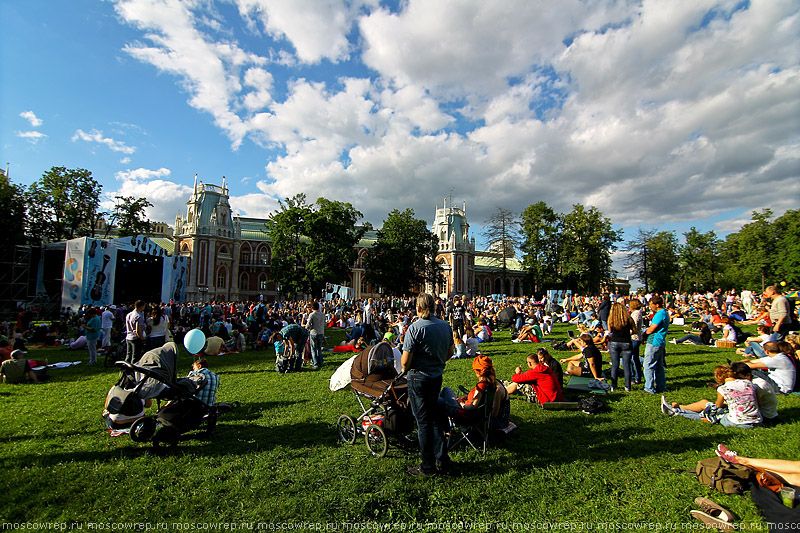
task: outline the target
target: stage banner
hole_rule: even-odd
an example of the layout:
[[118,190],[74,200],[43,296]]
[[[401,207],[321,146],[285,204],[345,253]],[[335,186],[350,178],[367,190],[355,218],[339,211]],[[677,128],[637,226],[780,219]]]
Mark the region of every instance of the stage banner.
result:
[[85,237],[66,241],[66,246],[62,287],[62,306],[71,308],[76,311],[81,305],[85,248]]
[[109,241],[91,238],[86,238],[85,245],[83,296],[82,303],[98,306],[113,304],[113,294],[116,259],[116,247],[109,245]]
[[328,283],[326,288],[326,292],[325,299],[328,301],[335,299],[343,299],[348,300],[352,298],[353,294],[353,290],[352,288],[336,284],[332,284]]
[[187,283],[188,269],[188,258],[181,256],[173,256],[169,257],[165,257],[162,280],[162,301],[166,303],[171,300],[175,302],[183,302],[185,297],[185,288]]

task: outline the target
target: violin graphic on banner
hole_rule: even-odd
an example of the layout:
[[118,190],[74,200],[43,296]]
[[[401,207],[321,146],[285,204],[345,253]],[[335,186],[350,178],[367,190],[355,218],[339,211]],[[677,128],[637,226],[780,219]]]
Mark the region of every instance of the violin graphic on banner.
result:
[[185,271],[185,267],[181,267],[181,272],[178,281],[176,282],[176,286],[173,298],[176,301],[181,301],[181,294],[183,286],[183,278]]
[[99,301],[102,299],[103,291],[103,286],[108,278],[104,272],[107,266],[111,259],[110,255],[105,254],[103,258],[103,265],[101,270],[97,273],[95,283],[90,292],[90,296],[93,301]]

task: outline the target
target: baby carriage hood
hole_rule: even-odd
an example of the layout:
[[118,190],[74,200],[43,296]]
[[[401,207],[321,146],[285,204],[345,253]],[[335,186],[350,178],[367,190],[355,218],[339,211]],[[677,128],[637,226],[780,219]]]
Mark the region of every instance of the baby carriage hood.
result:
[[165,384],[172,384],[176,382],[177,362],[177,347],[174,342],[169,342],[160,347],[149,351],[144,354],[137,363],[136,366],[146,369],[152,377],[138,372],[134,375],[137,382],[141,381],[141,385],[138,390],[141,399],[156,398],[164,388]]

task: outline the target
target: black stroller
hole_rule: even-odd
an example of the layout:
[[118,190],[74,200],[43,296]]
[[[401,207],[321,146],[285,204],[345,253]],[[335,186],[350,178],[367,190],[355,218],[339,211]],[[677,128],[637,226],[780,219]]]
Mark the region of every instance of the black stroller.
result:
[[[176,378],[177,346],[172,341],[159,348],[146,352],[135,365],[122,361],[115,362],[122,372],[118,382],[109,392],[106,410],[110,415],[135,416],[143,411],[144,401],[155,398],[159,407],[155,415],[135,418],[130,424],[130,437],[135,442],[146,442],[152,439],[154,447],[176,447],[183,433],[197,429],[205,422],[207,435],[211,435],[215,429],[218,416],[232,409],[232,404],[224,403],[206,404],[195,396],[196,392],[205,385],[204,378]],[[122,423],[113,427],[125,427]]]
[[415,442],[410,436],[414,430],[414,422],[409,403],[407,385],[404,375],[397,375],[394,365],[394,354],[390,345],[384,341],[363,350],[354,360],[351,370],[351,388],[363,413],[356,418],[344,413],[337,420],[337,429],[340,440],[347,444],[354,444],[359,435],[363,435],[368,449],[374,456],[383,457],[387,453],[388,447],[387,435],[392,436],[403,446],[411,445]]

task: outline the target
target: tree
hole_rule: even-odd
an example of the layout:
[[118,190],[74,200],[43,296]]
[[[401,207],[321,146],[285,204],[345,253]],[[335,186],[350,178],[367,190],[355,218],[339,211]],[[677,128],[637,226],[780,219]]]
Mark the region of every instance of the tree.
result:
[[684,282],[694,282],[694,291],[713,289],[716,284],[720,269],[718,265],[719,253],[719,240],[714,231],[700,233],[694,226],[689,231],[684,233],[685,243],[680,249],[681,277],[681,291]]
[[512,211],[499,207],[496,212],[485,221],[484,235],[489,241],[490,245],[488,258],[491,265],[500,270],[503,288],[507,283],[508,260],[515,257],[515,251],[520,245],[521,238],[520,233],[520,223],[515,217]]
[[106,237],[114,226],[118,227],[117,236],[122,237],[149,233],[151,229],[151,221],[146,217],[145,210],[154,205],[144,198],[137,198],[130,196],[115,196],[115,204],[109,219],[109,223],[106,232]]
[[613,229],[610,219],[606,217],[594,206],[587,209],[582,204],[574,204],[572,212],[563,216],[559,263],[561,280],[565,287],[585,294],[599,293],[604,283],[616,275],[612,268],[611,252],[616,250],[615,243],[621,240],[622,232]]
[[326,283],[342,283],[346,279],[357,252],[354,247],[366,231],[365,227],[356,227],[356,223],[363,215],[350,204],[321,198],[313,205],[309,205],[303,193],[280,202],[280,209],[271,215],[267,227],[273,246],[272,274],[284,294],[294,296],[300,293],[315,294],[323,289]]
[[83,236],[94,236],[95,227],[100,215],[98,211],[102,186],[93,178],[90,171],[83,169],[68,169],[64,167],[52,167],[49,171],[45,172],[40,180],[31,184],[26,195],[26,201],[28,208],[28,234],[35,241],[58,241]]
[[786,281],[796,287],[800,280],[800,209],[786,211],[781,217],[774,221],[776,240],[776,246],[774,254],[775,272],[775,281]]
[[414,212],[411,208],[401,212],[395,209],[387,217],[381,230],[377,231],[377,240],[367,254],[365,265],[367,281],[382,288],[386,294],[399,296],[419,290],[426,282],[435,286],[442,283],[441,269],[436,259],[438,251],[438,240],[429,229],[425,221],[414,218]]
[[0,211],[0,220],[3,230],[0,234],[0,249],[8,252],[11,246],[25,243],[25,228],[26,222],[25,199],[25,192],[23,188],[10,182],[8,178],[4,173],[0,173],[0,203],[3,207]]
[[563,221],[562,216],[557,213],[544,202],[540,201],[527,207],[521,214],[523,241],[520,249],[524,252],[523,264],[526,271],[532,280],[532,285],[536,294],[548,287],[555,287],[559,281],[558,276],[559,246],[561,225]]
[[635,272],[636,276],[644,285],[644,289],[647,293],[651,290],[658,292],[670,291],[674,289],[680,271],[678,265],[678,242],[674,232],[650,230],[643,230],[639,228],[637,237],[629,242],[625,250],[629,254],[624,265]]

